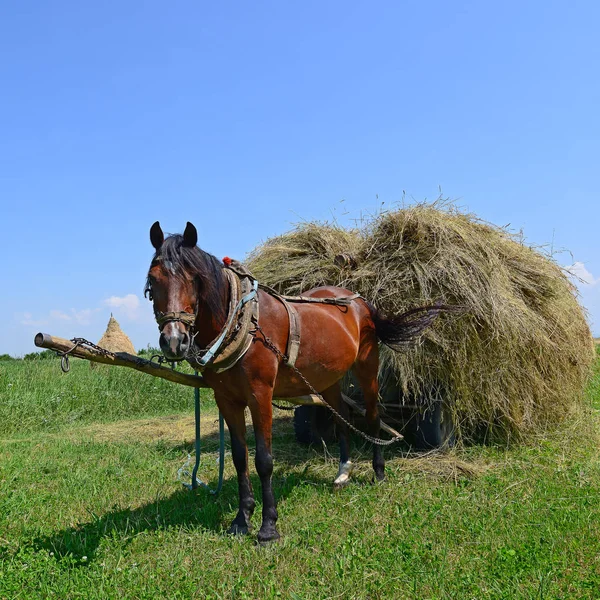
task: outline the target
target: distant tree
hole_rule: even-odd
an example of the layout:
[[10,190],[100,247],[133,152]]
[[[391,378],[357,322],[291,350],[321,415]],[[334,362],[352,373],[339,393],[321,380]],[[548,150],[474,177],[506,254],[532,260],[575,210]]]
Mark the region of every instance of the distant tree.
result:
[[157,354],[162,356],[162,351],[158,348],[152,347],[148,344],[147,348],[138,350],[137,355],[143,357],[150,357]]
[[8,354],[0,354],[0,361],[10,361],[15,360],[15,358]]
[[45,360],[49,359],[56,358],[55,352],[47,349],[40,352],[34,352],[26,354],[22,359],[28,361],[35,360]]

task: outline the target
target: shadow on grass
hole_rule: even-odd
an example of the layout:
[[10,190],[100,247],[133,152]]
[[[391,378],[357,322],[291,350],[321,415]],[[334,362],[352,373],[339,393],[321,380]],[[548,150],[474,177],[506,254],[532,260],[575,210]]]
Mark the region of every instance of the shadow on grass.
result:
[[[52,535],[36,538],[33,542],[34,548],[52,553],[57,560],[66,558],[75,566],[86,566],[92,562],[103,539],[119,539],[127,544],[142,533],[173,529],[200,529],[224,535],[229,524],[226,520],[232,519],[237,511],[238,503],[237,477],[233,475],[225,480],[220,494],[216,497],[202,487],[192,491],[183,488],[164,498],[160,498],[134,509],[118,509],[100,516],[90,513],[92,517],[90,521],[66,528]],[[291,472],[283,476],[281,465],[274,474],[275,493],[278,502],[284,501],[298,485],[308,484],[323,487],[323,493],[333,493],[330,478],[322,478],[306,473]],[[255,512],[259,517],[262,506],[260,481],[255,474],[251,478],[257,503]],[[207,484],[214,489],[218,483],[214,479]]]
[[210,494],[204,490],[188,491],[184,489],[179,490],[167,497],[161,498],[134,509],[127,508],[109,512],[101,517],[91,513],[92,519],[88,522],[64,529],[53,535],[35,539],[34,546],[38,549],[43,549],[53,553],[56,558],[72,557],[77,560],[87,556],[87,563],[93,559],[102,539],[118,537],[123,538],[129,542],[137,535],[143,532],[165,530],[174,527],[191,527],[198,526],[215,531],[220,531],[223,511],[223,500],[227,500],[232,491],[228,481],[222,492],[224,497],[221,501],[214,501]]
[[[33,547],[50,552],[59,560],[66,557],[79,566],[84,566],[93,561],[98,548],[103,539],[120,538],[128,543],[141,533],[177,528],[190,529],[198,528],[224,535],[229,523],[224,522],[234,516],[238,505],[237,476],[232,475],[225,479],[221,493],[216,497],[203,488],[192,491],[182,488],[167,497],[157,499],[134,509],[118,509],[100,516],[91,513],[91,521],[64,529],[52,535],[35,539]],[[289,420],[281,419],[274,422],[274,448],[275,468],[273,482],[278,503],[284,501],[297,486],[307,484],[320,487],[325,494],[333,493],[332,481],[336,474],[338,451],[338,443],[331,442],[326,450],[316,445],[306,447],[296,443],[293,428]],[[177,443],[162,441],[156,442],[155,449],[171,456],[194,451],[194,442]],[[356,461],[371,460],[371,446],[354,440],[351,458]],[[308,465],[316,458],[322,457],[324,452],[333,458],[331,468],[323,469],[323,474],[308,471]],[[218,432],[212,432],[202,438],[202,452],[216,452],[218,448]],[[251,479],[257,502],[256,512],[260,515],[261,505],[261,489],[260,482],[251,463]],[[405,455],[407,449],[397,446],[393,449],[387,449],[385,453],[388,458]],[[250,452],[254,444],[254,437],[249,430],[248,439]],[[212,489],[216,487],[218,481],[212,480],[207,483]]]

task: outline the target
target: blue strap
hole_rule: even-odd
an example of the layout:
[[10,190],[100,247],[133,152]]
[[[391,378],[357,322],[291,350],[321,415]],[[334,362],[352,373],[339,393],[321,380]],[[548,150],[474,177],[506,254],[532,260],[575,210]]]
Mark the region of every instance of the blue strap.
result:
[[258,281],[253,279],[253,289],[245,296],[240,300],[228,320],[221,334],[210,348],[206,352],[198,362],[201,368],[207,365],[218,351],[228,333],[232,323],[238,312],[244,305],[256,297],[258,288]]
[[[200,394],[199,388],[194,388],[195,410],[195,464],[192,473],[191,480],[191,484],[183,484],[190,489],[196,489],[201,486],[207,489],[211,494],[216,495],[221,491],[223,483],[224,477],[225,449],[224,418],[219,410],[219,472],[218,483],[216,489],[212,489],[204,482],[197,477],[201,455],[201,438],[200,425],[201,417]],[[196,377],[199,371],[195,371]]]

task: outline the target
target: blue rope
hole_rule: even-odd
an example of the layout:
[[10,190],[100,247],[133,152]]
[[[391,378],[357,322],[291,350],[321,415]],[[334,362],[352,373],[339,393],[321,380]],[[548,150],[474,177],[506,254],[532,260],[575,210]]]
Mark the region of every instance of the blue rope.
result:
[[[217,486],[214,490],[201,480],[197,478],[201,455],[201,436],[200,421],[201,417],[200,396],[200,392],[199,388],[194,388],[195,412],[195,464],[192,472],[190,489],[197,489],[199,485],[207,489],[211,494],[216,495],[221,491],[224,477],[225,451],[225,444],[224,421],[223,416],[219,410],[219,477]],[[195,375],[198,376],[198,371],[195,371]]]

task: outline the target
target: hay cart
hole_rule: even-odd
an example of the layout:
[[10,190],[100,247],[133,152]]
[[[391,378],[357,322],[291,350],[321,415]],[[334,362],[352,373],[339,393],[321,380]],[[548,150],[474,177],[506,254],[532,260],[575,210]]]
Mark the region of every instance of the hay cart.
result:
[[[328,223],[306,223],[285,234],[267,240],[252,252],[246,264],[254,277],[283,295],[294,295],[321,285],[336,285],[354,291],[375,303],[385,314],[400,314],[408,308],[443,301],[464,308],[461,317],[443,317],[425,333],[422,344],[404,353],[394,353],[382,347],[379,376],[382,419],[402,430],[411,447],[438,447],[452,444],[456,436],[473,439],[483,433],[486,439],[518,439],[562,422],[580,404],[595,356],[595,347],[585,313],[578,301],[575,287],[553,256],[526,245],[521,237],[464,213],[447,203],[435,202],[384,212],[350,231]],[[36,345],[96,362],[125,366],[195,388],[207,387],[202,377],[186,375],[132,355],[105,352],[97,347],[37,334]],[[318,441],[333,431],[333,421],[319,397],[309,395],[294,399],[296,436],[300,442]],[[358,421],[363,414],[360,389],[349,376],[345,381],[344,397]],[[393,436],[398,435],[393,427],[382,423],[382,429]]]
[[[335,285],[361,294],[385,314],[396,315],[412,307],[441,302],[463,308],[460,315],[443,315],[425,332],[420,344],[400,354],[381,348],[379,382],[383,418],[402,431],[411,446],[435,447],[451,444],[455,436],[465,439],[520,439],[562,422],[580,404],[595,355],[591,332],[570,276],[545,249],[526,245],[521,235],[495,227],[443,200],[389,210],[358,220],[355,228],[347,229],[330,222],[304,222],[288,232],[267,240],[251,253],[246,264],[255,277],[281,294],[293,295],[321,285]],[[320,407],[297,408],[296,426],[300,438],[310,442]],[[360,389],[347,379],[345,393],[360,405]]]
[[[450,448],[456,440],[453,416],[441,393],[435,393],[414,398],[407,395],[396,380],[388,365],[384,365],[380,374],[380,411],[383,418],[401,431],[404,439],[411,448],[420,449]],[[321,403],[304,403],[294,409],[294,429],[297,441],[302,444],[320,443],[321,438],[327,441],[335,437],[335,424],[331,414]],[[364,413],[362,393],[350,373],[343,381],[343,396],[350,408],[352,420],[362,429],[367,426],[363,419]]]

